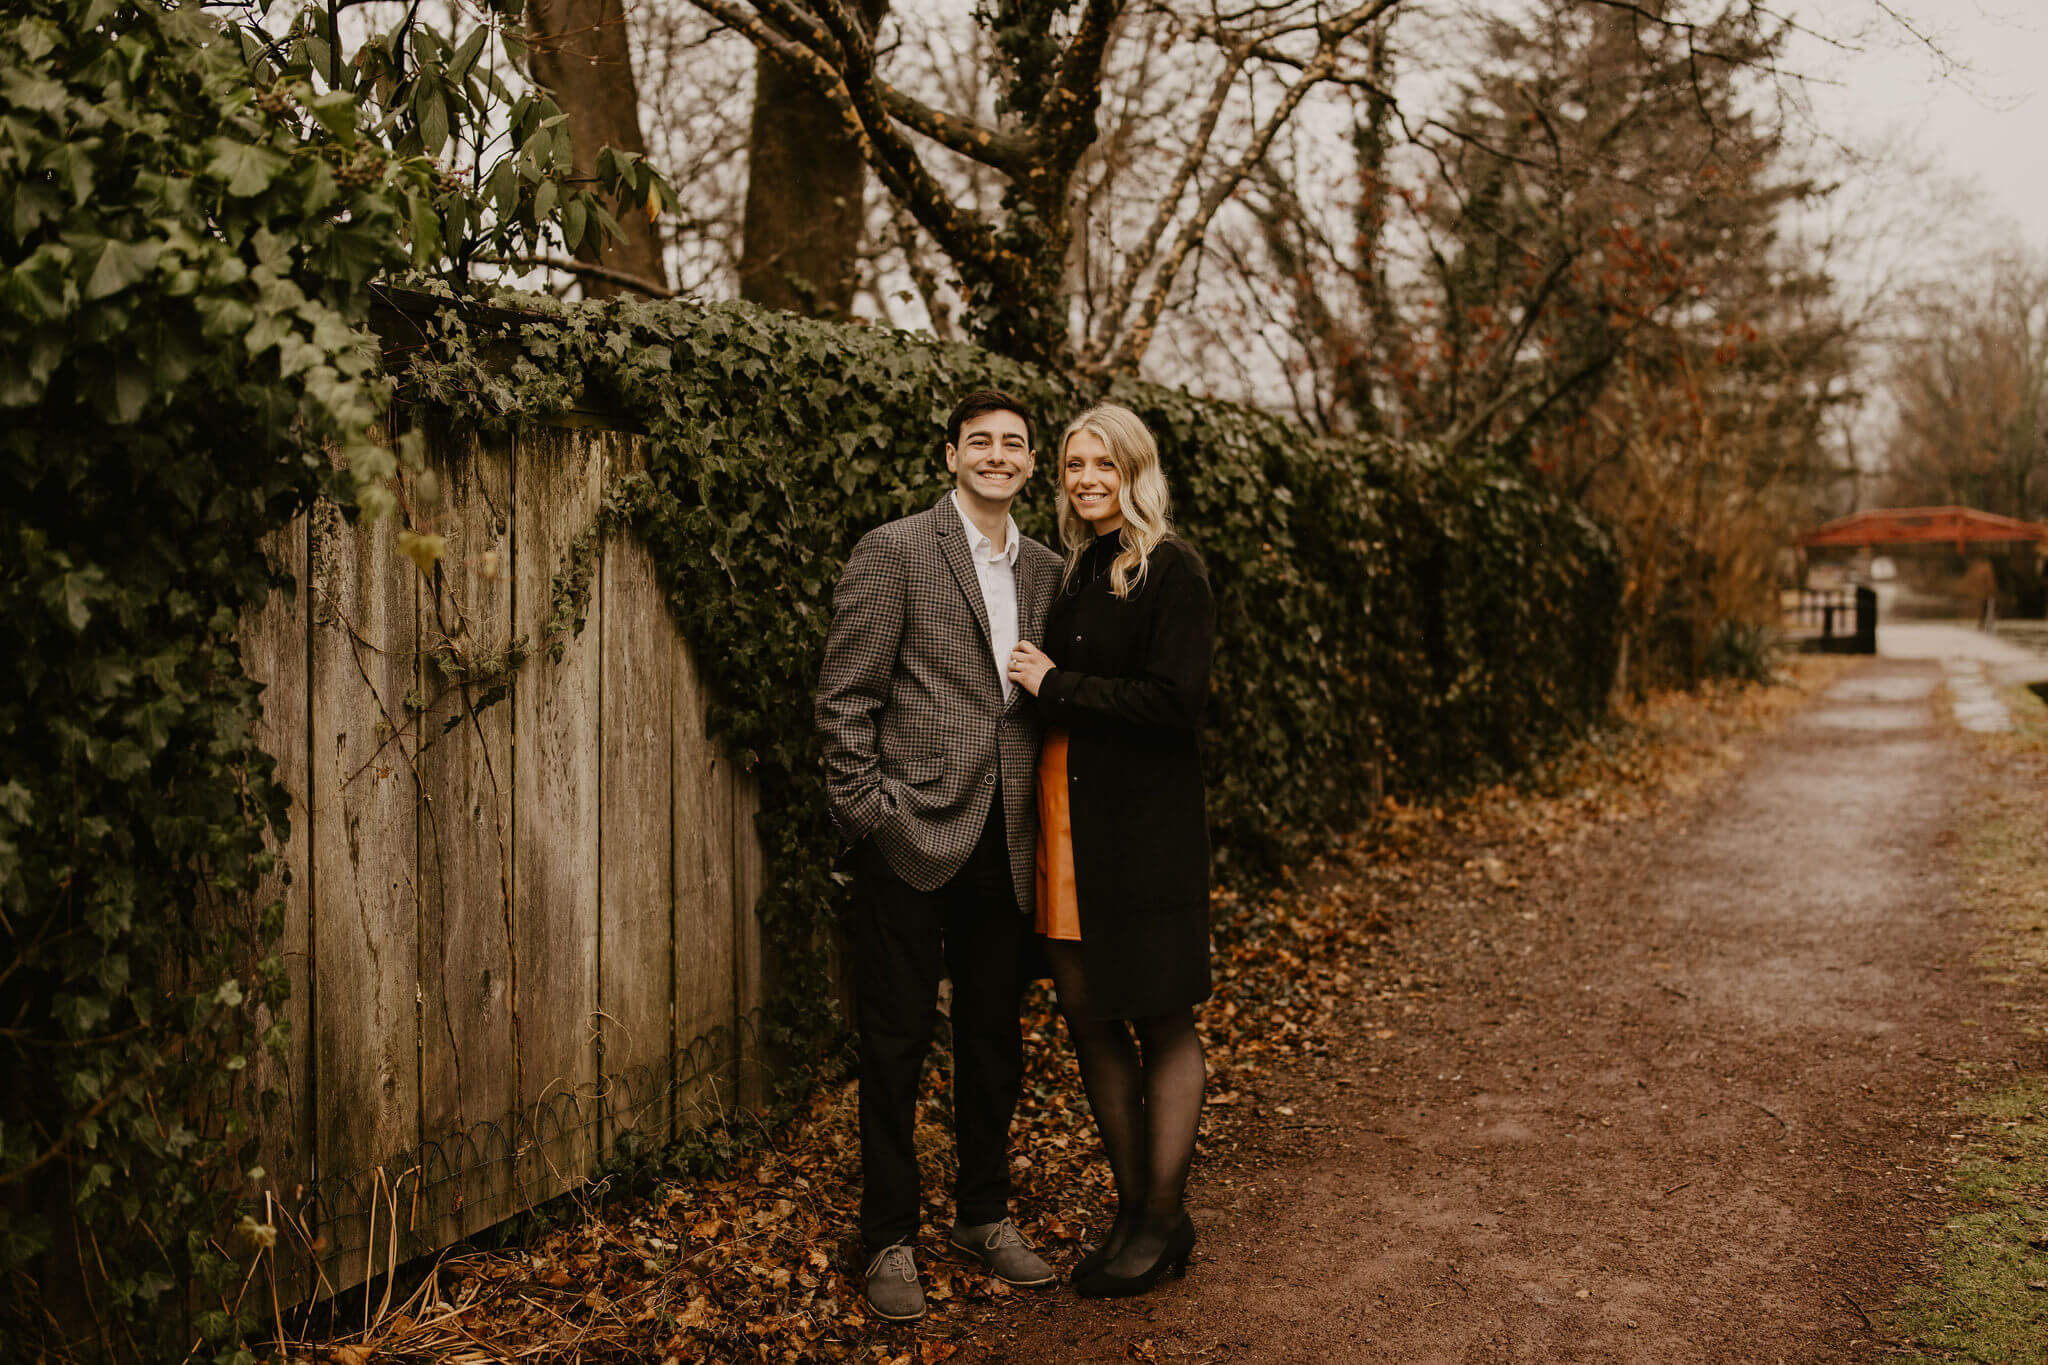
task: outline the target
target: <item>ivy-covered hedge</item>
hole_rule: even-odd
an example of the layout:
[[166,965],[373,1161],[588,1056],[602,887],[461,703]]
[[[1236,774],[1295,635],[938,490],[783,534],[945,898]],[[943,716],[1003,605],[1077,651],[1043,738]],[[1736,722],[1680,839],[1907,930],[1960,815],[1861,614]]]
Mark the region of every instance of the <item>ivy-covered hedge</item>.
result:
[[[1206,556],[1221,613],[1207,749],[1211,814],[1222,868],[1269,867],[1360,815],[1375,787],[1425,789],[1514,769],[1598,717],[1613,675],[1619,570],[1605,534],[1573,507],[1494,462],[1376,441],[1314,441],[1280,417],[1128,381],[1106,392],[1140,412],[1159,438],[1181,530]],[[1020,395],[1041,417],[1041,466],[1017,511],[1024,530],[1052,542],[1051,446],[1063,421],[1102,392],[959,344],[765,313],[745,305],[625,304],[568,306],[513,297],[498,302],[542,314],[514,324],[444,315],[444,337],[413,355],[405,380],[419,395],[487,425],[536,421],[574,405],[599,408],[649,435],[649,468],[615,489],[611,506],[649,545],[665,575],[672,607],[715,691],[712,724],[759,776],[771,862],[768,920],[795,963],[786,1021],[802,1034],[825,1028],[828,997],[807,946],[839,895],[809,700],[844,556],[867,528],[927,506],[946,488],[942,421],[961,392],[991,383]]]
[[327,487],[349,497],[332,456],[346,454],[359,480],[379,480],[396,462],[369,439],[386,389],[360,327],[367,279],[403,267],[404,182],[419,165],[338,176],[338,149],[314,150],[276,102],[259,99],[242,53],[200,9],[92,0],[17,0],[0,21],[0,659],[0,1202],[0,1359],[62,1359],[75,1332],[86,1355],[126,1360],[250,1359],[238,1344],[270,1310],[243,1287],[259,1224],[236,1232],[254,1159],[264,1025],[286,990],[273,953],[282,907],[252,902],[269,860],[263,838],[286,804],[251,733],[259,697],[240,667],[236,623],[272,589],[261,539]]
[[[0,981],[0,1276],[0,1356],[56,1351],[29,1284],[36,1264],[96,1267],[58,1317],[98,1325],[90,1350],[125,1359],[248,1358],[238,1345],[265,1316],[241,1275],[262,1225],[234,1234],[263,1103],[250,1079],[286,987],[271,950],[281,910],[251,903],[284,802],[250,733],[259,709],[232,634],[272,585],[260,542],[323,489],[374,512],[392,508],[393,455],[365,441],[383,395],[359,322],[370,277],[399,268],[426,172],[417,160],[365,163],[340,141],[312,143],[199,11],[74,0],[28,0],[0,24],[7,134],[0,147],[0,646]],[[1216,847],[1228,866],[1269,866],[1359,813],[1375,780],[1416,789],[1516,765],[1597,715],[1611,670],[1617,567],[1597,527],[1501,467],[1383,443],[1313,441],[1273,416],[1128,382],[1112,389],[1159,433],[1183,530],[1206,554],[1223,611],[1210,744]],[[578,305],[511,297],[526,319],[452,307],[400,377],[417,392],[481,423],[537,422],[576,403],[606,407],[650,435],[651,468],[614,489],[611,508],[651,546],[716,695],[711,723],[759,775],[772,868],[767,913],[785,953],[789,1031],[816,1038],[829,1027],[815,930],[839,899],[809,704],[836,574],[861,531],[929,504],[945,486],[939,425],[959,392],[993,382],[1032,402],[1051,434],[1097,392],[961,345],[764,314],[744,306]],[[1027,531],[1051,539],[1050,461],[1019,511]]]

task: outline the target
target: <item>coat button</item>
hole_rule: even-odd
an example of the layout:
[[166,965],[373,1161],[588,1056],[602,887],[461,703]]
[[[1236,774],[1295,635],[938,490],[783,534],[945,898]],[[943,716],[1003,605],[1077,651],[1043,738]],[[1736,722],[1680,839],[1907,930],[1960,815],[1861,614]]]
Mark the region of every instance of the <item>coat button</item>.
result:
[[995,774],[992,772],[984,776],[984,781],[985,785],[994,785],[997,779]]

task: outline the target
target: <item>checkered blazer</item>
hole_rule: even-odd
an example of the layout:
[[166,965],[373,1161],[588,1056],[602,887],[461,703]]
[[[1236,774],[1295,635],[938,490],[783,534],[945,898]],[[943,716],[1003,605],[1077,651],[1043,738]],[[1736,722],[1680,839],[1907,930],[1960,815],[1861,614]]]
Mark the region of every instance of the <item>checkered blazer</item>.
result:
[[[878,527],[857,542],[834,594],[834,613],[813,708],[824,744],[827,784],[834,820],[851,840],[872,836],[895,872],[920,891],[939,888],[965,865],[980,834],[999,780],[1002,793],[1009,853],[1019,909],[1030,913],[1034,904],[1036,820],[1035,775],[1041,730],[1036,706],[1021,687],[1007,705],[992,654],[987,614],[961,520],[948,495],[929,510]],[[1016,568],[1020,639],[1041,643],[1045,615],[1058,585],[1062,560],[1043,544],[1023,536]]]

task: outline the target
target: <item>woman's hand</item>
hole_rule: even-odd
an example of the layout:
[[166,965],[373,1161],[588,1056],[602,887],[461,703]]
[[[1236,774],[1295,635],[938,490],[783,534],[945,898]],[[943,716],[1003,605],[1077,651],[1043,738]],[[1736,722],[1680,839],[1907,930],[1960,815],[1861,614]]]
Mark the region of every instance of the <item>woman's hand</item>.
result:
[[1008,677],[1014,683],[1022,687],[1034,697],[1038,695],[1043,679],[1055,666],[1053,660],[1035,645],[1027,641],[1020,641],[1013,649],[1008,661]]

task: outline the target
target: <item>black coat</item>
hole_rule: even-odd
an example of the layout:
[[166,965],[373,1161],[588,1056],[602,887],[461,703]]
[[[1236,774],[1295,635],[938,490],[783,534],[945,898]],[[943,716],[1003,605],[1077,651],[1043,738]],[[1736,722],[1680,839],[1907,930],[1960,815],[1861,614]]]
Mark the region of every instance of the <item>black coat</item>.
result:
[[1203,562],[1187,544],[1172,537],[1153,549],[1145,581],[1121,601],[1113,595],[1108,569],[1119,547],[1111,535],[1092,546],[1047,613],[1043,648],[1056,664],[1040,684],[1039,705],[1046,724],[1069,731],[1069,805],[1087,995],[1092,1015],[1099,1018],[1141,1018],[1197,1004],[1209,995],[1208,842],[1197,730],[1203,719],[1216,617]]

